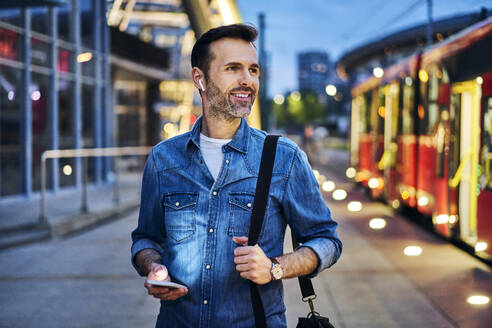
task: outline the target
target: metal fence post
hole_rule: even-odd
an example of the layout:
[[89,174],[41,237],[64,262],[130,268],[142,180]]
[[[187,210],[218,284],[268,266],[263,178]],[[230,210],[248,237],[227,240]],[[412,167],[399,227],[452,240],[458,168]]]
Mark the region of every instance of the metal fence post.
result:
[[83,163],[82,167],[83,173],[83,182],[82,199],[81,212],[83,213],[87,213],[88,211],[88,189],[87,191],[88,185],[88,158],[87,156],[83,158]]
[[119,162],[117,157],[115,157],[114,160],[114,193],[113,200],[117,205],[120,201],[119,186]]
[[39,222],[40,225],[44,225],[47,224],[46,205],[46,157],[46,153],[43,153],[41,157],[41,204]]

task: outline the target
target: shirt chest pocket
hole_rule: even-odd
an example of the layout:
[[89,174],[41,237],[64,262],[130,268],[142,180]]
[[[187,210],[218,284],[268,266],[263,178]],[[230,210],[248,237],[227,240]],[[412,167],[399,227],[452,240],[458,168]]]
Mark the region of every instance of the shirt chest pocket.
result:
[[[253,205],[254,198],[254,194],[244,193],[229,193],[229,222],[227,231],[230,236],[248,236],[250,224]],[[263,232],[263,226],[262,229]]]
[[198,194],[194,193],[171,193],[164,196],[163,202],[165,214],[165,224],[167,237],[176,242],[182,242],[193,235],[196,229],[196,220],[195,216]]

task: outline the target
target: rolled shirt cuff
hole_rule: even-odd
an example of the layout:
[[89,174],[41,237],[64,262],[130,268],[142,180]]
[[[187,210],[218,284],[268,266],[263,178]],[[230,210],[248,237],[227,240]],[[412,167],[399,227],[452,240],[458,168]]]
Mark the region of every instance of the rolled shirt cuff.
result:
[[162,249],[160,245],[153,241],[149,239],[140,239],[133,243],[133,244],[131,248],[131,260],[132,264],[140,276],[145,276],[140,270],[135,263],[134,259],[136,254],[145,249],[153,249],[162,254]]
[[314,251],[318,258],[318,265],[316,269],[310,274],[305,277],[309,278],[313,278],[317,276],[320,272],[329,267],[333,265],[338,259],[340,255],[334,241],[328,239],[320,238],[316,238],[308,241],[297,247],[296,250],[302,247],[308,247]]

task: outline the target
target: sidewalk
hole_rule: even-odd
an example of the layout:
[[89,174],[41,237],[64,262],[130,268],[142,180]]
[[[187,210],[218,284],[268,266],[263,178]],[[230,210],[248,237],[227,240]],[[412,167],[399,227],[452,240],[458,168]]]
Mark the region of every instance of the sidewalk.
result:
[[78,189],[74,187],[60,190],[56,194],[52,192],[46,193],[46,212],[47,220],[46,224],[40,224],[41,202],[41,196],[38,192],[29,199],[23,198],[8,199],[0,203],[0,249],[20,245],[31,242],[50,238],[54,236],[63,236],[115,218],[129,211],[138,207],[140,199],[141,172],[125,173],[120,175],[118,183],[118,190],[115,194],[114,185],[109,183],[93,184],[88,185],[87,194],[87,212],[82,212],[82,188]]
[[[382,203],[369,200],[362,191],[347,180],[344,175],[347,154],[339,151],[330,151],[325,154],[330,161],[319,168],[320,172],[349,193],[345,200],[335,201],[330,193],[323,193],[334,218],[339,224],[338,232],[343,242],[343,252],[339,262],[312,280],[316,293],[315,308],[320,314],[328,316],[336,328],[434,328],[438,327],[489,328],[492,321],[492,304],[474,305],[465,302],[473,294],[492,296],[492,273],[489,267],[470,255],[407,220]],[[0,327],[150,327],[154,327],[160,303],[148,295],[143,287],[143,277],[139,277],[130,263],[131,232],[137,224],[138,210],[134,209],[110,223],[84,233],[0,251]],[[295,327],[298,317],[307,315],[309,306],[301,301],[301,293],[296,279],[284,280],[288,327]],[[369,229],[369,219],[377,216],[386,219],[386,228],[379,230]],[[422,255],[414,257],[404,256],[403,249],[408,245],[422,246]],[[98,192],[91,193],[91,212],[97,207],[97,195],[112,200],[111,189],[106,189],[106,194]],[[359,212],[347,212],[347,203],[354,200],[362,201],[363,210]],[[81,198],[72,199],[74,214],[78,209]],[[287,233],[285,252],[292,249]],[[50,208],[49,213],[56,213],[57,207]]]

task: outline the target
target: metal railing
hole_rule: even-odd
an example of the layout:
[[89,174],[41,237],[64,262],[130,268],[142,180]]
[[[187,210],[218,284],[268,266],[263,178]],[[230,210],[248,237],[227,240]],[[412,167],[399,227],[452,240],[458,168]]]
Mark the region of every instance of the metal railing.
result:
[[[40,212],[39,223],[43,225],[47,224],[46,205],[46,163],[47,159],[64,158],[83,158],[82,170],[83,174],[83,180],[81,212],[86,213],[88,210],[88,198],[87,194],[88,176],[88,157],[116,157],[125,156],[148,155],[152,147],[142,146],[138,146],[136,147],[120,147],[98,148],[71,149],[53,150],[44,151],[41,156],[41,193]],[[117,203],[119,200],[119,195],[118,170],[115,166],[114,195],[114,199]]]

